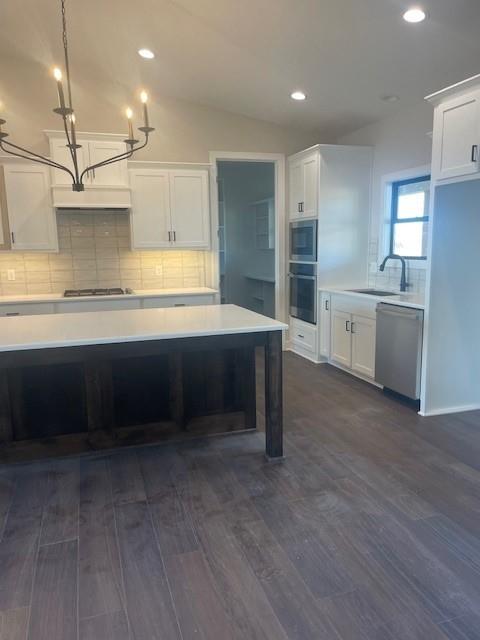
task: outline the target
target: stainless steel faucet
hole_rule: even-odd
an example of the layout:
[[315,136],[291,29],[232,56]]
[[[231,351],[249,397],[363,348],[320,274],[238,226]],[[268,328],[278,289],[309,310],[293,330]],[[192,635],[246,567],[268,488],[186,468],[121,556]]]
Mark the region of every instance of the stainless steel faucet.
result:
[[397,259],[401,261],[402,267],[400,285],[400,291],[405,292],[410,285],[406,281],[406,260],[401,256],[397,254],[390,254],[386,256],[379,268],[380,271],[383,272],[385,268],[386,262],[390,259]]

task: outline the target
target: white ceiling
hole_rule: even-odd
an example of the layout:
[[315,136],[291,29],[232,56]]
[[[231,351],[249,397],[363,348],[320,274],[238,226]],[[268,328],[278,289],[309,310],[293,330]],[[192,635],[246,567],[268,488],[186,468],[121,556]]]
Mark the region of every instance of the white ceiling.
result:
[[[141,85],[146,85],[158,101],[164,95],[209,105],[285,125],[315,129],[329,137],[355,129],[420,101],[424,95],[480,72],[480,0],[423,0],[422,5],[430,15],[424,24],[409,25],[400,18],[410,0],[67,0],[72,71],[78,85],[87,79],[103,81],[106,86],[124,87],[125,94]],[[24,97],[30,87],[21,85],[22,76],[38,79],[32,85],[50,90],[48,71],[54,62],[62,63],[59,0],[3,0],[0,5],[0,100],[4,82],[11,85],[14,71],[18,69],[18,87]],[[154,61],[144,61],[135,53],[141,45],[153,49],[157,55]],[[290,91],[301,87],[309,96],[305,103],[296,103],[289,98]],[[392,105],[381,102],[380,95],[397,94],[401,99]],[[14,93],[15,88],[9,85],[8,94]]]

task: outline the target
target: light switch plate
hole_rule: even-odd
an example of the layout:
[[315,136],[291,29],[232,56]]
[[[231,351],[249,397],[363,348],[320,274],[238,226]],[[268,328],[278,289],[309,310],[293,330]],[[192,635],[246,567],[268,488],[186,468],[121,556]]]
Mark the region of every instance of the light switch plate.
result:
[[162,265],[156,265],[155,270],[156,277],[157,276],[162,276],[163,274],[163,270]]

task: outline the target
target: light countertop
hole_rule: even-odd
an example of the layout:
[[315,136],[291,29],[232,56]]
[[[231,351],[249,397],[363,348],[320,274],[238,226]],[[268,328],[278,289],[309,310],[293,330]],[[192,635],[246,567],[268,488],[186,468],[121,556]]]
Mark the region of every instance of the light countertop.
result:
[[[380,302],[397,306],[401,306],[423,310],[425,307],[424,297],[416,294],[402,293],[391,296],[378,296],[351,291],[347,289],[341,289],[329,287],[321,287],[320,290],[326,292],[360,298],[364,300],[369,300],[376,303]],[[354,288],[362,288],[360,287],[351,287]]]
[[62,347],[180,338],[286,330],[289,326],[278,321],[234,305],[204,305],[200,306],[127,310],[104,311],[64,314],[51,314],[31,316],[0,317],[0,352]]
[[189,288],[172,288],[136,290],[131,294],[100,296],[91,296],[73,297],[65,298],[62,293],[32,294],[24,294],[12,296],[0,296],[0,304],[16,304],[42,302],[64,303],[83,301],[113,300],[136,299],[140,298],[157,297],[192,296],[213,295],[219,292],[215,289],[204,287],[191,287]]

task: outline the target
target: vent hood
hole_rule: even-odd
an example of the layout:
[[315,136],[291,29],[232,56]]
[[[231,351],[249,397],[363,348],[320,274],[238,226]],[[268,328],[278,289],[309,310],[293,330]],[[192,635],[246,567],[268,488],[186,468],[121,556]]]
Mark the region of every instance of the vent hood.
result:
[[86,186],[84,192],[76,192],[72,191],[71,185],[52,185],[52,193],[53,205],[58,210],[71,209],[77,210],[85,209],[92,210],[96,209],[104,211],[109,210],[116,211],[131,208],[131,192],[129,187],[119,186]]

